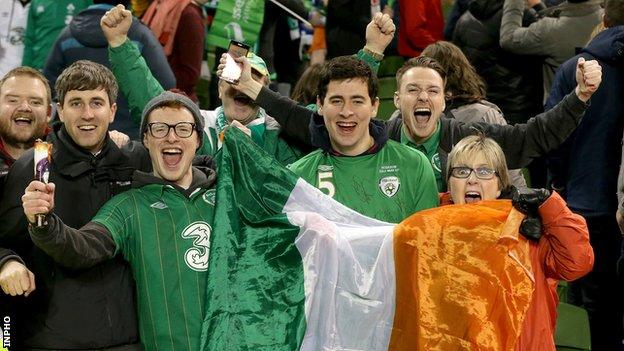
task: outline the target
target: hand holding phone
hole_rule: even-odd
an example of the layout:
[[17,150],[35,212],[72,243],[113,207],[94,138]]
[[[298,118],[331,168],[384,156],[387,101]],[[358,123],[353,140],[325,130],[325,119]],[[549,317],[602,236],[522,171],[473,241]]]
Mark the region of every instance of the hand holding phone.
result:
[[240,64],[235,61],[234,59],[242,56],[246,56],[249,51],[250,47],[248,45],[232,40],[229,45],[228,51],[226,54],[226,61],[225,66],[221,74],[220,78],[230,83],[234,84],[238,83],[242,72],[242,68]]

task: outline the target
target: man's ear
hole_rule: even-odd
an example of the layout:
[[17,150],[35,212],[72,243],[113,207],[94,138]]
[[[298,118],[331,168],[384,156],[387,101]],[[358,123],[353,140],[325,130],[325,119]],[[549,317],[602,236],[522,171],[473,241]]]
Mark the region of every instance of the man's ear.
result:
[[380,105],[380,101],[379,97],[376,97],[373,101],[372,105],[373,109],[373,113],[372,118],[373,118],[377,117],[378,111]]
[[317,99],[316,103],[317,107],[317,112],[320,114],[322,114],[322,101],[321,101],[319,96],[317,94]]
[[46,119],[46,123],[49,123],[52,118],[52,105],[51,103],[49,104],[48,105]]
[[115,103],[114,102],[111,106],[111,115],[109,121],[109,123],[113,123],[113,121],[114,121],[117,109],[117,104]]
[[400,108],[400,102],[398,90],[394,92],[394,96],[393,98],[395,107],[398,109]]
[[[63,122],[64,122],[63,109],[62,105],[59,101],[59,103],[56,103],[57,111],[59,118],[60,121]],[[51,109],[51,106],[50,107]]]

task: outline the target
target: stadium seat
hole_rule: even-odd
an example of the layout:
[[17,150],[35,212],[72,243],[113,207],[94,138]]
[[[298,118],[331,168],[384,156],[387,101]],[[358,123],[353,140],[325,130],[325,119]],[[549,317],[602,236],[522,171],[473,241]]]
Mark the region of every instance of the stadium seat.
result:
[[555,343],[557,351],[580,350],[591,350],[591,346],[589,327],[589,323],[587,313],[584,309],[567,303],[560,302],[557,310],[558,316],[555,337]]

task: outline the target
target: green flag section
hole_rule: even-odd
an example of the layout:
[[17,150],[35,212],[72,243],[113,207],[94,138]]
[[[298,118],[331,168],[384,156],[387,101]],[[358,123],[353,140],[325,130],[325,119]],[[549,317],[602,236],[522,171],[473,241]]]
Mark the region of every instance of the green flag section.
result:
[[518,236],[517,229],[523,217],[512,210],[510,201],[495,201],[463,206],[448,206],[419,212],[396,226],[364,216],[338,203],[281,166],[238,129],[230,128],[225,132],[216,193],[216,204],[206,288],[206,307],[203,321],[200,350],[410,350],[423,350],[513,350],[533,289],[527,240]]
[[213,45],[227,49],[231,39],[253,46],[256,42],[263,22],[264,8],[265,1],[261,0],[220,0],[218,6],[217,11],[209,32],[206,38],[206,44]]
[[[379,346],[388,344],[394,307],[393,282],[374,278],[373,273],[392,266],[374,264],[381,249],[380,242],[391,241],[382,247],[386,256],[392,256],[391,225],[360,215],[329,198],[282,166],[259,148],[246,136],[235,128],[229,128],[226,133],[223,146],[217,187],[214,229],[212,238],[207,289],[207,301],[202,334],[202,350],[318,350],[326,341],[318,339],[315,335],[332,335],[329,325],[336,325],[353,335],[348,339],[364,342],[375,338]],[[340,252],[340,247],[347,247],[349,238],[357,238],[350,251],[373,249],[362,258],[355,257],[353,252]],[[319,266],[319,259],[332,259],[336,262],[346,255],[351,255],[353,261],[342,259],[341,267],[330,263]],[[372,309],[387,317],[384,321],[364,318]],[[341,278],[340,274],[354,270],[360,271],[360,277]],[[370,328],[382,330],[383,338],[369,332]],[[361,313],[343,313],[350,309],[359,310]],[[337,295],[341,301],[331,302]],[[331,278],[316,280],[324,275]],[[316,299],[305,299],[314,295]]]

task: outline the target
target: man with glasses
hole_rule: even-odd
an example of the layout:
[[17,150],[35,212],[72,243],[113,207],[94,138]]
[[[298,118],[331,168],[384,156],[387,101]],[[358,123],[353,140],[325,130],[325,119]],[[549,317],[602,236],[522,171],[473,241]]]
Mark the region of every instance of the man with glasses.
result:
[[[142,140],[150,155],[153,169],[153,173],[134,172],[132,189],[113,198],[102,207],[91,221],[78,230],[65,225],[57,215],[53,213],[55,185],[34,181],[27,187],[23,200],[24,211],[31,225],[31,235],[35,243],[54,258],[60,264],[74,269],[90,267],[122,255],[130,264],[136,281],[140,336],[143,349],[193,350],[199,343],[205,300],[206,287],[210,238],[213,220],[215,199],[215,174],[212,169],[192,167],[193,158],[202,141],[204,124],[197,105],[185,96],[170,92],[163,92],[147,104],[142,117],[141,128]],[[47,213],[47,223],[40,227],[33,226],[35,214]]]
[[[302,154],[300,147],[305,145],[297,145],[282,135],[280,127],[273,118],[244,94],[239,92],[224,81],[219,81],[219,95],[222,105],[214,110],[200,110],[205,122],[205,139],[197,155],[218,155],[221,145],[220,135],[228,125],[239,123],[246,127],[246,132],[251,135],[254,142],[284,165],[290,164],[299,158]],[[119,5],[103,15],[101,22],[101,28],[109,44],[109,56],[112,71],[116,75],[121,89],[128,98],[128,102],[132,109],[141,111],[149,100],[162,92],[163,88],[153,76],[140,51],[132,41],[128,39],[127,34],[132,22],[131,12]],[[268,86],[270,81],[267,67],[263,59],[254,54],[249,54],[249,59],[251,64],[253,79],[264,86]]]
[[[20,315],[22,322],[11,327],[14,340],[23,342],[23,349],[65,350],[94,349],[139,350],[134,297],[134,284],[130,268],[122,259],[117,258],[83,270],[68,269],[54,262],[53,258],[35,247],[28,235],[28,224],[22,208],[21,198],[33,175],[34,153],[31,149],[15,162],[7,176],[4,196],[0,201],[0,244],[13,252],[0,255],[0,284],[11,307],[23,303]],[[102,65],[88,61],[78,61],[63,71],[56,83],[56,90],[59,101],[57,108],[62,123],[55,124],[48,136],[48,142],[52,144],[52,150],[49,180],[59,186],[55,196],[55,214],[69,225],[79,227],[87,223],[104,203],[117,194],[129,189],[132,173],[135,169],[150,170],[150,164],[145,150],[131,149],[119,149],[109,137],[108,128],[115,116],[116,109],[117,83],[111,71]]]

